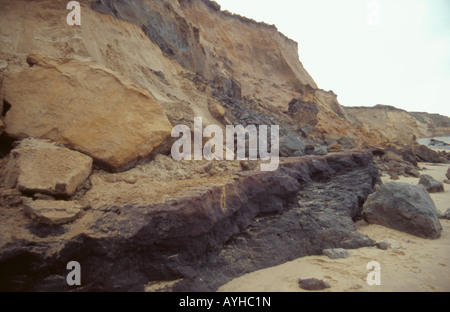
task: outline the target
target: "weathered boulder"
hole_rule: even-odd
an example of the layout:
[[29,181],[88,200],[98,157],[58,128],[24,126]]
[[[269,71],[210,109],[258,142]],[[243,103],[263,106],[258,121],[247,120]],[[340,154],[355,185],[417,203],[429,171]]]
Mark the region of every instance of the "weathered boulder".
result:
[[289,115],[293,118],[295,122],[302,127],[310,126],[314,127],[318,122],[318,114],[320,110],[319,106],[315,103],[308,101],[303,100],[301,97],[297,99],[293,99],[289,104]]
[[415,148],[415,154],[418,159],[423,162],[438,163],[448,163],[448,160],[443,157],[441,157],[439,153],[431,149],[424,145],[416,145]]
[[377,224],[400,231],[421,237],[435,239],[440,237],[442,228],[439,222],[439,214],[433,201],[423,186],[416,186],[404,183],[391,182],[380,186],[375,194],[370,195],[363,207],[363,215],[367,222],[371,224]]
[[294,135],[287,135],[289,136],[282,137],[280,140],[280,156],[283,157],[297,157],[305,155],[306,144],[302,142],[302,140],[298,137]]
[[446,174],[447,179],[449,179],[450,181],[450,168],[449,168]]
[[443,183],[436,180],[432,177],[429,175],[423,175],[420,177],[419,184],[424,186],[426,190],[430,193],[433,193],[444,192],[444,187]]
[[103,66],[94,62],[83,62],[73,59],[63,59],[57,60],[31,54],[28,58],[33,65],[19,73],[7,74],[3,81],[2,94],[11,106],[5,117],[5,133],[20,140],[29,137],[49,139],[91,156],[105,169],[118,170],[129,168],[139,159],[148,156],[170,136],[172,127],[161,107],[149,93],[135,86],[117,74]]
[[37,222],[49,225],[60,225],[65,224],[71,222],[75,220],[79,217],[82,212],[82,206],[75,202],[63,201],[41,200],[37,200],[33,201],[29,200],[24,201],[25,207],[24,212],[34,220],[38,221]]
[[75,151],[70,150],[45,141],[33,139],[25,139],[12,151],[10,160],[6,169],[7,172],[4,183],[6,188],[16,188],[24,193],[39,193],[64,196],[73,196],[79,186],[83,184],[90,174],[93,162],[92,158]]

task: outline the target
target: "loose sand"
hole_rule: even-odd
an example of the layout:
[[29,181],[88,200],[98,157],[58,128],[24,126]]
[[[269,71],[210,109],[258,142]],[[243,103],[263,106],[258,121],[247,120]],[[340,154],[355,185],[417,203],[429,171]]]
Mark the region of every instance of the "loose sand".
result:
[[[240,277],[221,287],[218,292],[304,292],[298,286],[298,279],[317,278],[328,282],[332,287],[325,292],[349,292],[353,291],[370,292],[417,292],[434,291],[445,292],[450,291],[450,220],[440,220],[443,229],[441,238],[437,240],[427,240],[380,226],[376,225],[368,225],[363,221],[356,223],[359,231],[366,234],[378,242],[385,239],[394,239],[402,245],[401,249],[384,251],[376,248],[365,248],[350,251],[347,259],[332,260],[325,256],[316,256],[306,257],[272,268],[259,271]],[[421,163],[419,167],[428,169],[422,171],[422,174],[429,174],[439,181],[443,181],[449,165],[438,165]],[[368,286],[367,277],[370,272],[367,268],[367,264],[373,261],[379,262],[381,266],[381,286]],[[444,212],[450,208],[450,185],[445,184],[446,192],[431,195],[439,211]],[[399,182],[418,184],[418,178],[401,178]],[[389,177],[383,177],[383,182],[389,182]]]

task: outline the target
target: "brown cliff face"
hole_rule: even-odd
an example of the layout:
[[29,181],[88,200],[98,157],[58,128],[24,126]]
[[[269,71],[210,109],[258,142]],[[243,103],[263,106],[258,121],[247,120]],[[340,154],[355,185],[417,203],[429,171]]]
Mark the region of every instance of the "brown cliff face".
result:
[[[277,31],[275,27],[221,11],[214,2],[199,0],[170,1],[166,0],[147,1],[143,0],[120,1],[108,0],[81,0],[82,26],[69,26],[66,22],[66,1],[1,1],[2,10],[0,14],[1,37],[0,54],[5,63],[0,72],[0,78],[28,69],[27,57],[32,53],[54,59],[75,59],[83,63],[97,64],[128,80],[152,96],[163,109],[171,123],[192,125],[193,117],[202,116],[205,124],[276,124],[281,125],[281,135],[294,134],[320,144],[329,135],[336,140],[343,136],[353,136],[367,141],[369,137],[365,132],[349,123],[346,115],[333,93],[320,90],[299,60],[297,44]],[[311,131],[302,131],[303,123],[288,115],[289,103],[294,99],[314,103],[318,108],[316,124]],[[7,136],[20,139],[24,136],[7,129],[17,128],[5,111]],[[10,105],[8,90],[3,85],[2,92],[6,104]],[[39,88],[41,83],[35,82],[28,89],[26,85],[19,86],[22,90]],[[224,113],[217,117],[217,107],[223,108]],[[54,138],[40,133],[39,138]],[[98,86],[98,93],[104,92],[103,86]],[[44,111],[47,104],[41,101]],[[126,97],[118,100],[127,101]]]

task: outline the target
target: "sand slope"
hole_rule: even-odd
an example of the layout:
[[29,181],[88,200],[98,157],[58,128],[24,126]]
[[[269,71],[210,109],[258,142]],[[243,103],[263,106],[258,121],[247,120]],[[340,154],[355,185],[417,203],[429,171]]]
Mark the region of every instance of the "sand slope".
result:
[[[357,226],[359,231],[378,241],[390,238],[395,240],[402,245],[402,249],[385,251],[375,248],[366,248],[350,251],[350,258],[344,259],[332,260],[324,256],[318,256],[306,257],[275,267],[248,274],[232,281],[220,288],[218,292],[304,292],[298,286],[298,279],[315,278],[326,280],[331,286],[326,292],[347,292],[352,291],[375,292],[391,292],[395,291],[414,292],[434,291],[445,292],[450,291],[450,221],[440,220],[443,228],[441,239],[431,240],[424,239],[376,225],[368,225],[364,222],[358,222]],[[370,272],[366,267],[370,261],[378,261],[381,266],[381,286],[369,286],[366,281],[367,276]],[[450,185],[445,185],[446,193],[430,194],[438,209],[443,212],[450,208]],[[422,174],[429,174],[442,182],[449,165],[420,164],[420,167],[426,167]],[[413,178],[401,178],[400,182],[417,184],[419,179]],[[388,177],[383,177],[384,183],[389,181]]]

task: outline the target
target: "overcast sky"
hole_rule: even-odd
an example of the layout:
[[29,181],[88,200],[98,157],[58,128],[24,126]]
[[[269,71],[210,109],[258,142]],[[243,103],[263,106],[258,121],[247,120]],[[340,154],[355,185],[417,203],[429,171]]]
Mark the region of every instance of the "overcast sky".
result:
[[335,91],[342,106],[373,106],[377,104],[390,105],[410,111],[423,111],[450,116],[450,0],[269,0],[216,0],[224,9],[260,21],[276,25],[279,30],[290,38],[298,42],[300,60],[321,89]]

